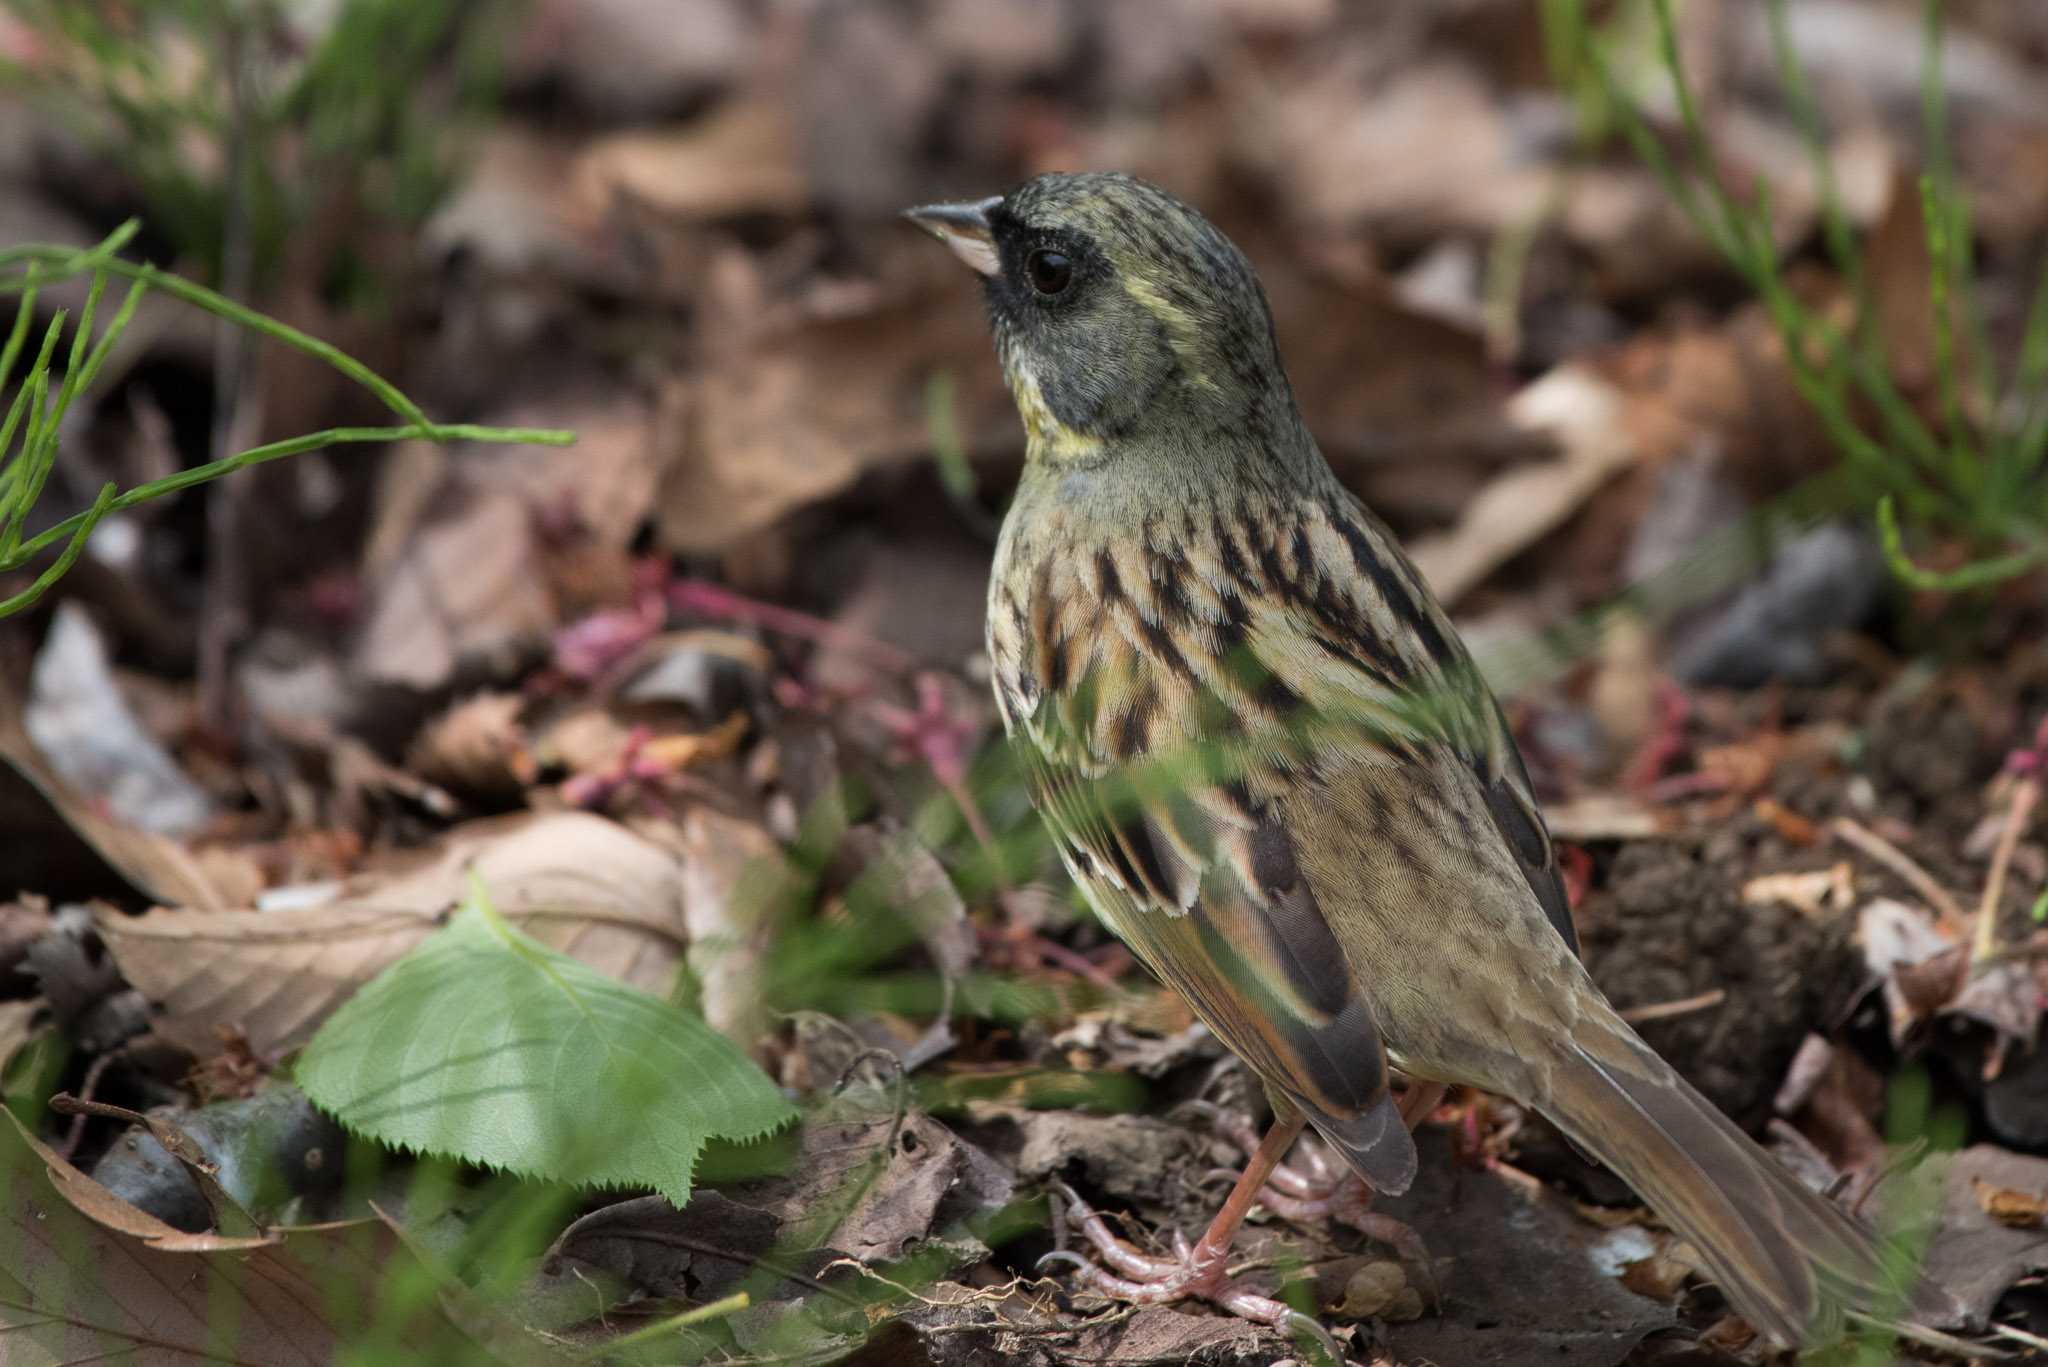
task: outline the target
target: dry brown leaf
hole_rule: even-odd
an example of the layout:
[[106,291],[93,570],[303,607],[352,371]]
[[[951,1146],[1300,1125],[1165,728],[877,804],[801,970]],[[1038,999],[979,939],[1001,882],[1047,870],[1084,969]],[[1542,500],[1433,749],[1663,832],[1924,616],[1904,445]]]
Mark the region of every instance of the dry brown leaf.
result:
[[1528,386],[1508,405],[1509,416],[1517,426],[1553,438],[1559,451],[1558,459],[1513,468],[1490,482],[1468,505],[1458,524],[1448,532],[1424,538],[1411,547],[1418,568],[1443,602],[1450,605],[1518,553],[1561,525],[1602,485],[1634,461],[1637,453],[1618,422],[1622,397],[1610,382],[1581,367],[1569,365],[1557,368]]
[[203,1253],[260,1248],[278,1242],[280,1235],[275,1231],[253,1235],[233,1236],[182,1231],[129,1203],[77,1169],[43,1143],[8,1108],[0,1107],[5,1126],[0,1126],[0,1151],[6,1151],[6,1167],[20,1182],[34,1162],[39,1162],[50,1187],[73,1209],[102,1230],[128,1236],[155,1250]]
[[[11,701],[0,701],[0,769],[10,769],[48,807],[50,815],[86,844],[103,862],[139,893],[162,904],[213,909],[225,904],[201,866],[185,848],[165,837],[134,829],[106,815],[52,772],[27,735]],[[16,829],[10,842],[24,840],[27,832]],[[16,868],[11,876],[29,878],[26,869]],[[11,894],[23,889],[0,887],[0,894]],[[17,844],[11,854],[21,854],[24,848]],[[28,890],[49,891],[46,884]]]
[[43,1005],[40,999],[23,999],[0,1002],[0,1074],[4,1072],[16,1052],[33,1037],[35,1030],[35,1017]]
[[1947,1166],[1938,1223],[1922,1267],[1928,1279],[1953,1291],[1966,1316],[1980,1325],[1990,1316],[1995,1305],[2015,1283],[2037,1276],[2048,1263],[2048,1241],[2035,1229],[2011,1229],[1989,1217],[1980,1197],[1983,1188],[2024,1193],[2048,1191],[2048,1161],[1984,1143],[1973,1145],[1952,1157]]
[[1808,1034],[1802,1042],[1772,1103],[1778,1116],[1802,1115],[1799,1132],[1834,1171],[1871,1179],[1889,1163],[1887,1146],[1870,1118],[1882,1105],[1883,1081],[1851,1051],[1836,1048],[1819,1035]]
[[652,513],[658,472],[652,407],[636,396],[607,392],[538,404],[515,405],[491,415],[490,421],[504,426],[565,428],[577,434],[573,447],[479,445],[459,451],[456,465],[464,481],[523,496],[528,504],[551,518],[572,511],[576,528],[603,547],[622,550],[631,544]]
[[677,734],[657,736],[646,743],[640,753],[667,772],[679,771],[692,765],[727,757],[735,752],[752,723],[744,712],[734,712],[709,731],[697,734]]
[[[1228,91],[1253,110],[1233,121],[1241,156],[1275,178],[1294,218],[1326,227],[1348,227],[1364,219],[1437,233],[1465,229],[1491,234],[1534,220],[1553,191],[1553,170],[1520,154],[1502,107],[1478,70],[1458,59],[1435,59],[1406,65],[1363,93],[1357,63],[1329,62],[1303,78],[1269,85],[1241,66]],[[1430,156],[1413,155],[1418,145],[1432,148]]]
[[184,772],[156,737],[142,725],[114,677],[110,645],[91,615],[74,601],[61,603],[35,661],[31,691],[21,718],[40,755],[70,786],[93,799],[109,815],[137,829],[172,838],[190,837],[210,820],[214,807],[207,793]]
[[1766,785],[1786,752],[1785,736],[1778,732],[1763,732],[1752,738],[1724,745],[1700,747],[1697,759],[1697,770],[1714,778],[1720,790],[1752,794]]
[[248,849],[228,844],[207,844],[190,851],[194,863],[223,906],[244,906],[253,904],[267,887],[269,881],[259,860]]
[[535,938],[633,986],[665,995],[685,944],[683,870],[669,853],[611,821],[567,811],[471,823],[450,833],[423,863],[402,873],[364,876],[328,905],[280,911],[154,912],[138,918],[103,913],[98,926],[125,979],[158,1007],[157,1032],[204,1058],[222,1049],[221,1026],[240,1030],[258,1055],[272,1056],[300,1045],[355,989],[424,939],[466,894],[470,872],[482,880],[499,912]]
[[710,1025],[744,1044],[752,1041],[766,1021],[766,1007],[760,988],[762,936],[767,913],[772,910],[786,869],[779,844],[760,826],[701,805],[692,809],[679,827],[660,833],[683,854],[682,904],[689,935],[688,966],[700,985],[702,1010]]
[[1872,232],[1864,259],[1876,324],[1888,355],[1893,379],[1907,395],[1927,393],[1935,377],[1936,331],[1931,289],[1933,272],[1922,196],[1916,175],[1900,167],[1891,178],[1887,208]]
[[1692,1267],[1680,1260],[1659,1254],[1625,1264],[1620,1275],[1622,1283],[1637,1294],[1664,1302],[1672,1301],[1693,1271]]
[[514,693],[482,693],[460,701],[430,721],[416,737],[407,755],[407,765],[431,783],[463,793],[513,799],[536,779],[539,770],[520,719],[526,699]]
[[2042,1011],[2042,995],[2031,965],[2022,962],[2008,961],[1975,965],[1952,995],[1939,1009],[1943,1014],[1963,1016],[1991,1027],[2000,1038],[1986,1058],[1984,1073],[1986,1080],[1996,1077],[2003,1066],[2006,1046],[2013,1041],[2031,1047],[2037,1037]]
[[1775,799],[1767,796],[1757,798],[1752,805],[1752,811],[1760,819],[1770,823],[1780,837],[1793,844],[1803,847],[1814,847],[1827,839],[1827,833],[1819,824],[1794,811]]
[[365,630],[355,655],[355,666],[368,680],[427,690],[440,686],[463,659],[518,648],[540,641],[557,622],[557,610],[543,575],[530,508],[524,499],[508,494],[460,489],[446,515],[418,526],[391,558],[388,570],[374,580]]
[[587,707],[572,712],[556,721],[540,734],[535,745],[536,755],[547,765],[564,767],[572,774],[600,773],[616,769],[626,755],[633,732],[602,707]]
[[[402,1361],[465,1361],[471,1350],[430,1298],[406,1308],[389,1299],[395,1260],[406,1256],[393,1240],[355,1225],[315,1227],[236,1239],[179,1231],[132,1206],[62,1160],[7,1112],[0,1116],[0,1246],[7,1247],[7,1294],[0,1306],[0,1335],[10,1347],[7,1360],[78,1363],[115,1360],[260,1362],[285,1367],[314,1367],[346,1357],[346,1343],[375,1341]],[[337,1285],[354,1289],[349,1297],[330,1294]]]
[[1418,1318],[1426,1308],[1417,1291],[1410,1285],[1406,1272],[1397,1261],[1383,1260],[1363,1264],[1347,1280],[1343,1301],[1335,1312],[1342,1317],[1352,1319],[1379,1317],[1403,1323]]
[[1853,905],[1854,883],[1851,865],[1845,860],[1823,870],[1767,874],[1750,879],[1741,889],[1741,900],[1748,905],[1783,904],[1816,919],[1847,910]]
[[31,946],[51,929],[52,921],[49,899],[36,894],[24,893],[9,901],[0,901],[0,983],[13,975]]
[[1882,980],[1893,1043],[1902,1043],[1910,1027],[1953,997],[1956,984],[1955,965],[1949,960],[1958,949],[1923,911],[1891,899],[1877,898],[1860,911],[1855,937],[1869,969]]
[[571,169],[568,192],[587,220],[596,221],[617,196],[628,196],[683,219],[721,219],[753,214],[791,216],[804,209],[809,193],[801,167],[789,104],[778,99],[733,101],[684,125],[664,129],[621,133],[595,140]]
[[511,120],[493,120],[475,141],[460,183],[421,229],[422,246],[446,260],[463,254],[488,271],[509,276],[557,274],[575,279],[601,273],[614,264],[608,257],[614,245],[598,235],[599,222],[578,215],[587,208],[560,193],[573,165],[577,143],[556,134],[538,133]]
[[162,1111],[138,1112],[128,1108],[78,1098],[62,1092],[49,1102],[55,1114],[71,1116],[88,1115],[125,1122],[146,1132],[169,1158],[175,1161],[198,1191],[207,1211],[212,1234],[229,1238],[259,1237],[269,1241],[275,1239],[222,1182],[218,1164],[198,1142]]
[[954,376],[959,429],[973,448],[988,432],[1017,433],[1014,410],[988,347],[984,321],[958,298],[897,286],[842,305],[784,303],[762,296],[746,259],[722,257],[711,275],[740,279],[719,285],[721,336],[712,370],[666,389],[656,429],[666,438],[656,516],[664,546],[679,552],[726,551],[776,522],[785,514],[841,491],[867,470],[924,458],[930,447],[928,384],[941,370]]
[[1658,642],[1646,622],[1635,612],[1617,611],[1607,616],[1602,634],[1595,674],[1588,688],[1587,705],[1608,743],[1609,756],[1624,757],[1635,754],[1650,736],[1660,717],[1660,691],[1665,680],[1658,666]]
[[1667,821],[1658,811],[1627,795],[1614,793],[1587,793],[1561,803],[1546,803],[1543,809],[1545,823],[1555,839],[1579,843],[1602,841],[1650,839],[1666,833]]
[[1972,1176],[1971,1186],[1980,1207],[1991,1219],[2008,1228],[2039,1228],[2043,1222],[2044,1214],[2048,1214],[2048,1205],[2041,1194],[2024,1192],[1991,1184],[1978,1177]]

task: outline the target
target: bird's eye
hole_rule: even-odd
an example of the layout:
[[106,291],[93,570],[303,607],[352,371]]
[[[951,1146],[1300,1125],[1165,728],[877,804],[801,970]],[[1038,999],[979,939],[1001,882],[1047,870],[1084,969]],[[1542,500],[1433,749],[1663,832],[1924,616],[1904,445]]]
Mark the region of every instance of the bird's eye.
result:
[[1049,249],[1039,249],[1032,252],[1026,262],[1026,273],[1033,288],[1041,295],[1052,296],[1062,293],[1071,283],[1073,272],[1072,260],[1064,253]]

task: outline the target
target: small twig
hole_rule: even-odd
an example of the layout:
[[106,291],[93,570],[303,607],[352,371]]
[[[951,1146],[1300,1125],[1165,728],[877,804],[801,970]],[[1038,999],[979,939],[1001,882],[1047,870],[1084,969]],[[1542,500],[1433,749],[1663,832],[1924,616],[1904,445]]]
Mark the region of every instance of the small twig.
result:
[[91,1100],[107,1067],[117,1056],[113,1053],[105,1053],[96,1058],[86,1072],[76,1096],[64,1096],[65,1105],[57,1105],[58,1098],[52,1098],[51,1108],[59,1113],[71,1115],[72,1119],[64,1140],[57,1148],[59,1155],[68,1161],[76,1150],[89,1117],[98,1113],[91,1108],[100,1104]]
[[2040,1351],[2048,1351],[2048,1339],[2016,1327],[2000,1323],[1992,1323],[1985,1331],[1993,1337],[2009,1339]]
[[2040,795],[2039,780],[2031,776],[2020,779],[2015,785],[2005,824],[1995,849],[1977,918],[1970,962],[1972,972],[1990,963],[1997,955],[1997,933],[1998,911],[2009,867],[2021,834],[2026,827]]
[[1525,1195],[1533,1199],[1541,1195],[1546,1188],[1542,1180],[1502,1159],[1493,1159],[1487,1166],[1489,1171],[1506,1180],[1523,1191]]
[[[233,659],[248,631],[249,609],[246,595],[243,520],[249,474],[222,480],[207,503],[204,536],[206,552],[196,674],[200,717],[217,735],[235,734]],[[227,78],[228,110],[222,204],[221,293],[229,299],[246,300],[253,294],[254,258],[248,219],[251,60],[246,47],[251,39],[241,24],[231,19],[222,26],[220,62]],[[249,381],[254,335],[223,316],[214,319],[214,411],[210,457],[218,461],[255,442],[260,404]]]
[[1633,1024],[1674,1018],[1721,1005],[1728,998],[1725,989],[1717,988],[1690,997],[1630,1008],[1619,1012],[1622,1019]]
[[1928,873],[1900,849],[1873,831],[1850,818],[1838,817],[1830,826],[1831,833],[1857,849],[1884,864],[1903,879],[1937,911],[1945,923],[1951,926],[1961,925],[1965,918],[1960,906]]

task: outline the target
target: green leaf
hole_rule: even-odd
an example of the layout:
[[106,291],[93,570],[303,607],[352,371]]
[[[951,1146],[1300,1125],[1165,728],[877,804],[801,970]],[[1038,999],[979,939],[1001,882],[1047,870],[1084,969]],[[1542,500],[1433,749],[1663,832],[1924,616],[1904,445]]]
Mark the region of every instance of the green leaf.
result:
[[708,1138],[751,1141],[786,1123],[796,1112],[762,1071],[700,1018],[605,976],[519,933],[497,916],[479,885],[448,925],[374,979],[329,1019],[303,1052],[294,1074],[303,1091],[345,1125],[390,1145],[543,1179],[593,1185],[651,1187],[680,1207],[687,1199],[698,1153]]

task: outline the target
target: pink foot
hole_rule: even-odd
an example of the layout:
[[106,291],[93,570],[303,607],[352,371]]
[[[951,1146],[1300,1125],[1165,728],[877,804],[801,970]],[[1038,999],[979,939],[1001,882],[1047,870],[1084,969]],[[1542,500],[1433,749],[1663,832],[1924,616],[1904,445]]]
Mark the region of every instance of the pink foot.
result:
[[[1371,1210],[1374,1191],[1347,1166],[1326,1156],[1320,1144],[1312,1140],[1298,1145],[1293,1161],[1276,1166],[1259,1192],[1258,1202],[1283,1219],[1308,1226],[1335,1220],[1394,1250],[1423,1275],[1425,1298],[1435,1302],[1434,1264],[1423,1241],[1406,1223]],[[1190,1108],[1207,1117],[1221,1136],[1247,1154],[1256,1148],[1259,1137],[1255,1128],[1243,1117],[1203,1101],[1190,1104]],[[1218,1168],[1205,1176],[1234,1179],[1237,1174]]]
[[1072,1266],[1081,1285],[1106,1298],[1139,1305],[1164,1304],[1183,1299],[1203,1299],[1238,1317],[1293,1333],[1306,1333],[1315,1337],[1337,1362],[1343,1360],[1334,1341],[1318,1323],[1281,1302],[1231,1285],[1226,1276],[1227,1249],[1198,1244],[1191,1247],[1177,1231],[1173,1236],[1173,1256],[1146,1255],[1112,1232],[1101,1216],[1064,1182],[1055,1186],[1067,1203],[1069,1221],[1095,1249],[1099,1262],[1067,1249],[1048,1253],[1038,1264],[1040,1270],[1057,1263]]

